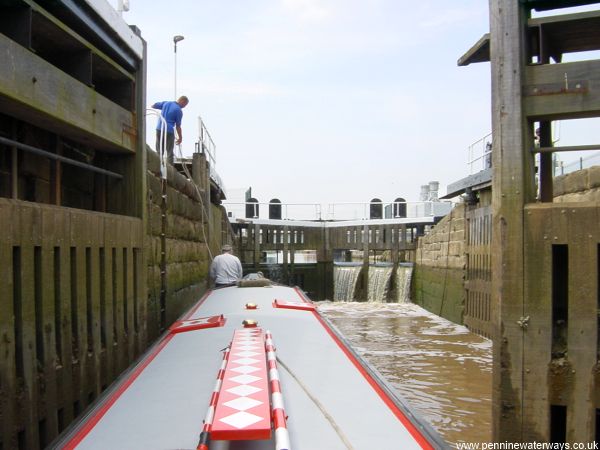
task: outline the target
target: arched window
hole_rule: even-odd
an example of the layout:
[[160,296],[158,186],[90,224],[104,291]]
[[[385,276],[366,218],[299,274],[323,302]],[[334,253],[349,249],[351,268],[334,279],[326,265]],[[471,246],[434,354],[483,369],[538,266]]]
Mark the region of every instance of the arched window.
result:
[[254,198],[251,198],[246,201],[246,210],[245,212],[246,218],[258,218],[259,216],[259,204],[258,200]]
[[282,210],[281,201],[278,199],[272,199],[269,203],[269,219],[281,220],[282,218]]
[[407,208],[406,201],[404,198],[397,198],[394,200],[393,211],[393,217],[396,218],[405,218],[406,216],[406,212]]
[[382,219],[383,217],[383,205],[381,200],[377,198],[375,198],[371,200],[370,205],[370,219]]

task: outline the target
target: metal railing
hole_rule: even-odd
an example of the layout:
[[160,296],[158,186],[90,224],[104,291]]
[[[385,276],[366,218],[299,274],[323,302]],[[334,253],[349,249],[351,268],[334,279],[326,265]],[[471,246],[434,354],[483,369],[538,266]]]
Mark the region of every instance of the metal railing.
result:
[[554,164],[554,176],[558,176],[562,175],[579,170],[591,167],[595,165],[600,165],[600,152],[585,157],[581,157],[577,160],[566,164],[562,161],[555,159]]
[[[281,214],[281,220],[332,221],[342,221],[380,219],[384,220],[389,219],[434,217],[440,217],[449,213],[453,207],[453,203],[448,201],[423,201],[419,202],[349,202],[331,203],[323,205],[316,203],[275,203],[253,202],[223,202],[231,221],[239,219],[269,219],[269,208],[276,207]],[[250,214],[246,215],[246,207]]]
[[207,154],[207,159],[213,168],[216,164],[216,146],[201,117],[199,115],[198,119],[199,125],[199,135],[198,146],[197,151]]
[[[322,208],[320,204],[312,203],[273,203],[251,202],[222,202],[227,210],[230,220],[235,220],[239,218],[258,219],[269,219],[269,206],[281,207],[281,220],[322,220]],[[246,209],[249,208],[250,217],[246,217]]]
[[492,137],[492,133],[490,133],[473,143],[468,148],[468,157],[469,175],[491,167]]
[[[555,155],[553,164],[554,172],[554,176],[560,176],[575,171],[584,169],[596,165],[600,165],[600,151],[592,155],[578,158],[577,160],[566,163],[558,159],[557,153],[564,152],[585,151],[596,150],[600,148],[600,144],[593,145],[565,146],[540,147],[538,146],[532,149],[532,153],[552,153]],[[468,157],[469,175],[491,167],[492,145],[492,133],[490,133],[475,142],[468,147]],[[556,133],[560,134],[560,129],[557,125]],[[555,143],[559,141],[559,138],[552,141]]]
[[209,177],[225,194],[226,189],[221,177],[216,170],[216,146],[208,130],[201,117],[199,115],[198,119],[199,137],[195,147],[195,152],[205,154],[209,165]]

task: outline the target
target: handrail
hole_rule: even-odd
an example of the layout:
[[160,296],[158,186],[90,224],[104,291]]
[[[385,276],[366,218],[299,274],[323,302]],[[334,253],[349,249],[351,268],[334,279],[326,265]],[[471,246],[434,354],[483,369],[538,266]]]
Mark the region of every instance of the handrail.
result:
[[201,148],[198,149],[199,151],[208,155],[208,160],[212,167],[216,165],[216,146],[208,130],[201,117],[198,117],[199,123],[199,143]]
[[0,143],[26,151],[71,165],[121,180],[124,177],[120,174],[85,163],[50,152],[25,144],[19,142],[8,138],[0,137]]
[[159,157],[161,170],[161,178],[166,179],[167,175],[166,161],[167,159],[166,154],[166,146],[167,138],[166,134],[167,124],[165,119],[159,111],[154,109],[148,108],[146,111],[146,116],[151,115],[157,116],[160,123],[159,148],[156,148],[155,150]]
[[[472,174],[478,171],[491,167],[492,133],[489,133],[468,146],[468,159],[467,164],[469,167],[469,174]],[[476,171],[473,167],[481,160],[481,167]]]
[[595,144],[591,145],[570,146],[534,147],[532,150],[533,153],[547,153],[564,152],[581,151],[600,150],[600,144]]
[[445,215],[452,209],[452,202],[448,201],[385,202],[341,202],[324,204],[316,203],[281,203],[259,202],[222,202],[230,214],[230,219],[245,218],[246,206],[251,205],[253,209],[253,216],[248,219],[259,219],[268,217],[268,207],[275,206],[281,207],[282,215],[281,220],[301,220],[318,221],[325,220],[329,221],[344,220],[369,220],[371,206],[376,205],[381,207],[381,220],[418,217],[427,217]]

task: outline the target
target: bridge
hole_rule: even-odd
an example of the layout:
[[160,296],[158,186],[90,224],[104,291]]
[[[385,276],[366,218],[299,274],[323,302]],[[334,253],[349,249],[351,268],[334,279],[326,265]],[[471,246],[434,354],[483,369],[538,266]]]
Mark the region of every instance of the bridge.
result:
[[[377,199],[364,203],[303,204],[295,203],[283,204],[276,198],[265,204],[249,198],[245,203],[225,203],[233,230],[237,237],[236,252],[240,257],[245,272],[262,271],[267,277],[285,284],[298,285],[316,299],[333,299],[333,267],[335,263],[357,261],[365,266],[383,261],[393,263],[395,267],[400,262],[414,261],[417,237],[424,234],[453,208],[451,203],[434,200],[415,202],[397,201],[385,203]],[[364,270],[361,282],[361,286],[368,286],[368,271]]]

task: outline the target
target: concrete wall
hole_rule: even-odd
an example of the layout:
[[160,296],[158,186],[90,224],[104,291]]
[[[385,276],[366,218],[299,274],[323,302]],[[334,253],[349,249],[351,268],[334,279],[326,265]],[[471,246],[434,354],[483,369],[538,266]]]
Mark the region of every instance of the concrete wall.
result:
[[420,238],[417,246],[413,278],[412,297],[413,302],[432,312],[457,323],[463,323],[465,263],[465,204],[459,204],[426,235]]

